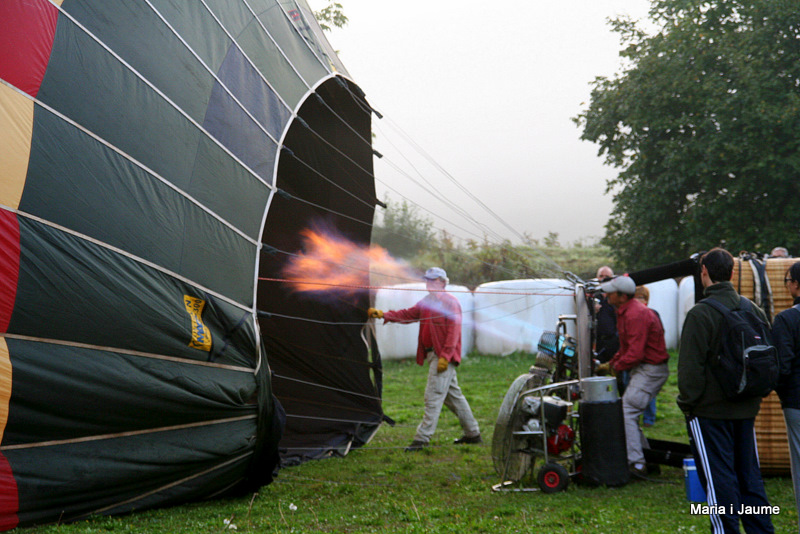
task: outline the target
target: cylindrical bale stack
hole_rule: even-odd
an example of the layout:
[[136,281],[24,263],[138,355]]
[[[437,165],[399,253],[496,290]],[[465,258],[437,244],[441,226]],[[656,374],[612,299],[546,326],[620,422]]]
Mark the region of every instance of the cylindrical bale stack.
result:
[[650,293],[650,297],[648,306],[658,312],[664,328],[666,346],[669,350],[677,347],[680,333],[678,329],[678,284],[672,279],[667,279],[645,285]]
[[[535,352],[539,339],[544,331],[556,330],[559,315],[575,315],[574,290],[570,282],[559,279],[524,279],[491,282],[480,285],[474,291],[475,346],[482,354],[505,355],[517,351]],[[575,324],[567,323],[568,334],[574,335]]]
[[695,285],[694,278],[689,276],[682,278],[679,284],[678,305],[678,342],[680,342],[680,334],[682,331],[686,316],[688,312],[695,304]]
[[[778,396],[774,392],[763,400],[759,414],[755,422],[755,429],[758,446],[761,471],[766,474],[782,475],[790,473],[790,463],[787,433],[784,417]],[[765,262],[765,270],[772,295],[772,310],[765,310],[771,318],[792,305],[792,298],[784,283],[784,276],[787,269],[800,258],[767,258]],[[736,257],[732,279],[734,287],[739,293],[760,305],[756,296],[756,283],[753,270],[749,262]]]

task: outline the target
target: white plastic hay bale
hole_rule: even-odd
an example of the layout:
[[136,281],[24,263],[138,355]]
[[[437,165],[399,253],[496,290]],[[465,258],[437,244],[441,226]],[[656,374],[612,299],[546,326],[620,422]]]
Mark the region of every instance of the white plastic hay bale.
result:
[[[388,360],[395,359],[416,358],[419,329],[419,323],[404,324],[394,323],[384,324],[383,320],[376,320],[376,338],[382,359]],[[412,283],[387,287],[377,290],[375,300],[375,307],[384,311],[405,309],[413,306],[427,295],[426,283]],[[466,286],[454,285],[447,285],[446,289],[459,301],[462,311],[462,358],[473,349],[473,295]]]
[[[575,315],[574,290],[571,283],[561,279],[527,279],[492,282],[480,285],[474,292],[475,345],[479,353],[495,355],[506,355],[516,351],[536,352],[539,339],[544,331],[556,331],[559,315]],[[567,333],[574,336],[575,326],[573,321],[567,321]]]
[[680,331],[678,325],[679,286],[673,279],[667,279],[645,285],[650,292],[649,302],[648,306],[659,313],[664,328],[666,347],[670,349],[676,348],[678,344]]
[[679,339],[687,313],[695,304],[695,286],[694,279],[691,275],[682,279],[679,285],[678,310],[678,323]]

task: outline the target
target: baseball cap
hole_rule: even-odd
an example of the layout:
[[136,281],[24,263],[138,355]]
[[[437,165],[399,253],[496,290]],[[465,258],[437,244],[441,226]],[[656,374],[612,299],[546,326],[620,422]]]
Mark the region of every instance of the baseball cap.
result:
[[437,267],[430,267],[426,272],[423,277],[424,278],[429,280],[433,280],[441,278],[447,280],[447,275],[444,269]]
[[634,295],[636,290],[636,284],[630,276],[623,275],[615,277],[608,281],[601,283],[600,286],[601,290],[605,293],[611,293],[618,292],[630,295]]

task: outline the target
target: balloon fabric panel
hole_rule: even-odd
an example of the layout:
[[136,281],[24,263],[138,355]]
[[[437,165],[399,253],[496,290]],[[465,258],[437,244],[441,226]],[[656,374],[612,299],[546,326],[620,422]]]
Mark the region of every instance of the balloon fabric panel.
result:
[[266,82],[262,79],[261,75],[245,57],[239,49],[232,46],[218,74],[220,80],[236,98],[238,102],[250,115],[255,122],[262,127],[275,139],[280,138],[290,117],[291,113],[284,103]]
[[49,60],[58,16],[58,9],[47,0],[33,0],[29,1],[7,0],[0,5],[0,48],[3,52],[0,56],[0,77],[30,95],[36,97]]
[[[201,123],[214,81],[213,76],[202,64],[155,11],[145,2],[126,2],[122,0],[107,0],[103,2],[76,2],[67,0],[63,6],[65,12],[86,30],[74,28],[75,33],[88,34],[96,38],[100,47],[107,47],[133,70],[151,83],[179,108],[197,122]],[[110,20],[124,19],[126,24],[109,24]],[[92,77],[99,78],[104,73],[97,73]],[[122,107],[127,104],[122,100],[118,105]],[[159,52],[153,57],[154,49]],[[177,71],[175,65],[181,65]]]
[[[308,9],[305,14],[290,3],[286,3],[288,11],[276,0],[249,0],[250,6],[257,15],[260,23],[283,51],[294,67],[300,74],[308,86],[314,86],[316,82],[327,74],[328,70],[346,74],[346,71],[337,58],[335,67],[323,51],[320,42],[309,28],[309,15],[313,22],[313,16]],[[276,16],[272,15],[278,10],[284,11],[284,16]],[[215,0],[220,3],[226,0]]]
[[253,263],[256,251],[255,245],[163,181],[79,129],[47,111],[38,109],[36,116],[28,176],[20,207],[23,211],[126,251],[244,303],[252,301],[252,283],[250,279],[231,277],[228,272],[198,267],[209,264],[201,258],[216,259],[212,266],[232,262]]
[[[86,34],[70,20],[57,27],[55,50],[39,95],[42,102],[56,109],[67,117],[176,186],[180,190],[191,193],[196,173],[215,173],[211,176],[197,176],[202,184],[219,183],[221,175],[231,187],[242,187],[247,191],[259,186],[265,192],[254,197],[264,199],[267,189],[260,178],[236,160],[235,156],[218,143],[211,142],[208,134],[195,122]],[[243,208],[247,214],[252,214],[258,207],[249,205],[249,197],[239,196],[242,206],[214,202],[214,197],[207,194],[205,198],[198,198],[226,220],[234,219],[236,211]],[[223,175],[209,164],[213,162],[226,162],[221,169],[235,172]]]
[[[206,361],[218,357],[220,362],[255,368],[257,355],[252,323],[240,321],[244,310],[204,293],[165,273],[100,246],[34,221],[22,219],[20,223],[21,246],[20,271],[16,302],[9,327],[9,333],[41,338],[85,343],[102,347],[111,347]],[[209,303],[203,314],[203,327],[211,332],[211,337],[217,341],[209,352],[192,348],[192,322],[183,302],[186,294],[203,299]]]
[[19,523],[18,513],[19,505],[18,487],[9,463],[3,454],[0,452],[0,530],[9,530],[15,528]]
[[19,272],[20,250],[20,232],[17,217],[12,213],[0,210],[0,332],[7,332],[15,301]]
[[252,59],[266,80],[275,80],[274,85],[290,106],[295,108],[309,87],[313,87],[317,81],[325,78],[329,73],[311,53],[308,45],[292,25],[278,2],[271,0],[260,2],[237,0],[207,0],[206,4],[235,38],[247,56]]
[[[19,485],[19,516],[21,524],[34,524],[47,521],[80,519],[95,513],[118,513],[145,508],[158,504],[169,505],[186,499],[199,498],[210,487],[223,488],[235,483],[247,465],[254,441],[255,422],[254,418],[224,424],[183,429],[167,430],[153,434],[140,434],[4,451]],[[54,508],[64,512],[53,517]]]
[[18,207],[26,179],[30,155],[34,110],[34,103],[23,94],[5,85],[0,85],[0,159],[3,163],[3,178],[0,182],[0,205],[14,209]]

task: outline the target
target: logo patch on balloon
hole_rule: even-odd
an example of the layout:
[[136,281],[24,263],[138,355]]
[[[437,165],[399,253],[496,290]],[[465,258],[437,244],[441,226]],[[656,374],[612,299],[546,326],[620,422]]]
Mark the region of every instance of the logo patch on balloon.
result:
[[195,297],[184,295],[184,302],[186,310],[190,317],[191,321],[191,325],[192,339],[189,344],[189,347],[205,351],[210,351],[212,346],[212,340],[211,333],[202,321],[202,314],[206,301]]

